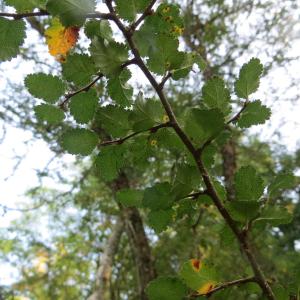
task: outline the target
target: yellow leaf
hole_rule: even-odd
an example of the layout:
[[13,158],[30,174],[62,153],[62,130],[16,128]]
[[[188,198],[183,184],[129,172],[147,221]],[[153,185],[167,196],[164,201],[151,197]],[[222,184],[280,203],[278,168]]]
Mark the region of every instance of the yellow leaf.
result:
[[215,286],[215,282],[209,281],[211,282],[208,282],[201,286],[197,291],[199,294],[200,295],[205,295],[211,291],[214,287]]
[[64,62],[67,54],[70,50],[76,43],[78,39],[79,33],[79,28],[74,26],[70,27],[65,27],[60,23],[58,19],[54,19],[51,26],[45,31],[46,40],[47,46],[48,44],[49,53],[56,58],[59,62]]

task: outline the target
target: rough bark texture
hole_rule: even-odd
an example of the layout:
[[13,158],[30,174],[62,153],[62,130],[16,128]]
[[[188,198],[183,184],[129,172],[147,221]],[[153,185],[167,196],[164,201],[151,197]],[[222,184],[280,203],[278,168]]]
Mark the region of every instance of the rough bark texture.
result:
[[[148,300],[148,299],[145,293],[145,289],[149,282],[156,277],[156,273],[154,265],[154,260],[152,256],[151,251],[146,234],[144,229],[143,222],[139,212],[136,208],[126,208],[122,207],[121,210],[125,224],[125,228],[130,241],[137,269],[138,277],[138,285],[139,299],[144,300]],[[115,191],[125,188],[129,188],[129,183],[126,174],[123,173],[113,182],[112,187]]]
[[225,181],[225,186],[227,191],[228,199],[230,200],[234,200],[235,196],[234,183],[234,175],[236,171],[237,167],[236,158],[236,144],[234,139],[230,137],[230,140],[223,146],[221,151],[223,160],[223,174]]
[[87,300],[111,300],[110,294],[110,290],[111,274],[113,262],[114,257],[118,250],[118,247],[122,233],[123,233],[124,223],[122,219],[118,217],[118,219],[112,230],[111,236],[109,238],[105,249],[101,257],[99,267],[97,271],[96,280],[96,289],[94,293]]

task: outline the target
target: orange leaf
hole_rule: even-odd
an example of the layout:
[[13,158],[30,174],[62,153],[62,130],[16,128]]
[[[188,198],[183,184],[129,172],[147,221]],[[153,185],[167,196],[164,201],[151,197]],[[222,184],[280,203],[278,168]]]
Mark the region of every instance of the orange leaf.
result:
[[59,62],[64,62],[67,54],[70,50],[76,43],[78,39],[79,33],[79,28],[74,26],[65,28],[58,20],[59,19],[54,19],[51,26],[45,31],[46,40],[47,46],[48,44],[49,53],[56,58]]

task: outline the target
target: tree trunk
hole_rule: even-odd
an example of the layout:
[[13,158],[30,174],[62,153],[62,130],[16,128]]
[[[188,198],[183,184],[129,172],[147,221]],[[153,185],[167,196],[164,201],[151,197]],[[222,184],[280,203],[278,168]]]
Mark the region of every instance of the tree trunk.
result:
[[[138,285],[139,299],[144,300],[148,300],[148,299],[145,293],[145,289],[148,283],[156,277],[156,272],[154,264],[154,261],[148,241],[144,228],[142,219],[137,208],[131,207],[130,208],[120,207],[121,211],[125,224],[125,228],[130,242],[134,257],[137,269],[138,279]],[[125,188],[129,188],[130,186],[128,179],[125,173],[122,173],[112,184],[111,186],[114,191],[117,191]]]
[[118,246],[123,232],[124,224],[123,220],[120,218],[118,218],[117,221],[112,230],[111,236],[109,238],[105,249],[101,257],[100,261],[100,265],[97,271],[96,280],[96,289],[94,293],[87,300],[109,300],[111,299],[110,295],[110,291],[111,273],[113,262],[114,257],[118,250]]

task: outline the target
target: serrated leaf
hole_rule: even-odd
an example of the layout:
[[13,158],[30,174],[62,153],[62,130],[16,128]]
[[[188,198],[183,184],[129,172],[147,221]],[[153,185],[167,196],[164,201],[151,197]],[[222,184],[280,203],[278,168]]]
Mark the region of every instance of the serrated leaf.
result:
[[242,222],[245,222],[254,218],[257,217],[259,210],[260,207],[260,203],[255,201],[244,201],[234,200],[227,205],[227,208],[230,214],[234,220]]
[[62,148],[71,154],[77,154],[85,156],[91,154],[94,149],[97,145],[99,140],[97,134],[90,130],[81,128],[76,128],[78,129],[72,129],[68,131],[63,134],[61,140],[61,144]]
[[122,166],[123,154],[123,148],[119,145],[112,145],[114,146],[102,147],[101,150],[96,159],[96,166],[100,174],[100,175],[104,181],[111,181],[118,177],[119,173],[120,170]]
[[151,187],[146,189],[144,192],[144,195],[142,203],[144,207],[148,208],[152,210],[158,210],[167,209],[171,207],[174,201],[174,199],[170,192],[171,192],[171,187],[169,183],[165,182],[163,183],[158,183]]
[[224,81],[220,78],[213,78],[206,82],[206,83],[202,89],[203,100],[207,107],[210,108],[216,108],[220,110],[225,115],[229,113],[230,111],[230,94],[229,90],[225,87],[225,85]]
[[61,62],[65,62],[67,53],[74,47],[77,42],[79,35],[79,28],[74,26],[70,27],[64,27],[56,18],[52,20],[51,26],[45,31],[46,42],[48,46],[49,52],[57,60]]
[[122,137],[126,135],[130,129],[130,126],[128,120],[129,111],[122,108],[113,105],[109,105],[104,107],[99,108],[96,114],[96,124],[105,129],[107,133],[108,134],[113,136],[114,137]]
[[185,117],[185,129],[188,135],[192,140],[193,142],[201,145],[210,139],[214,137],[220,133],[224,127],[224,118],[222,113],[217,109],[204,110],[193,108],[188,111]]
[[151,52],[156,54],[159,59],[157,50],[160,46],[158,42],[160,36],[175,38],[182,34],[183,30],[183,21],[180,15],[179,5],[174,5],[163,3],[157,9],[156,13],[146,18],[144,23],[139,30],[135,32],[133,38],[142,56],[149,56]]
[[116,197],[118,202],[127,207],[141,207],[143,196],[143,191],[139,190],[127,189],[123,189],[125,190],[118,191]]
[[102,39],[104,39],[108,41],[113,41],[113,33],[110,24],[108,20],[91,20],[85,24],[85,27],[84,31],[87,36],[88,37],[92,40],[94,37],[98,37]]
[[96,74],[96,69],[92,60],[91,57],[85,54],[73,54],[68,56],[66,62],[62,65],[63,71],[63,76],[69,81],[74,82],[77,86],[81,87],[86,85],[91,82],[91,77]]
[[126,107],[130,106],[132,101],[133,89],[127,82],[131,77],[131,73],[129,70],[125,69],[123,70],[122,70],[120,74],[110,77],[107,84],[107,88],[109,96],[118,104],[122,106]]
[[247,166],[239,169],[234,178],[236,195],[237,199],[241,201],[256,201],[262,196],[264,189],[264,183],[260,176],[256,173],[256,171],[253,167],[249,166]]
[[128,60],[128,50],[125,45],[116,42],[104,43],[104,40],[99,38],[94,38],[91,44],[90,51],[93,59],[96,65],[100,70],[100,71],[106,75],[112,75],[117,73],[120,71],[122,64]]
[[62,122],[65,116],[63,111],[55,106],[46,104],[41,104],[43,105],[39,105],[34,108],[35,113],[39,121],[46,121],[48,124],[53,125]]
[[217,148],[213,145],[211,144],[206,147],[205,148],[202,153],[202,159],[203,163],[206,168],[211,168],[215,161],[215,158],[214,158],[217,152]]
[[168,226],[172,223],[173,219],[174,212],[173,209],[167,209],[165,210],[160,210],[150,211],[150,213],[148,215],[148,222],[151,228],[153,228],[156,234],[157,233],[158,234],[167,229]]
[[132,126],[134,131],[145,130],[150,128],[155,125],[162,123],[164,112],[160,102],[152,99],[144,99],[143,95],[140,93],[135,101],[133,106],[133,110],[130,114],[129,119],[133,126]]
[[14,6],[12,7],[16,8],[17,12],[22,13],[27,12],[31,12],[34,8],[38,8],[45,9],[45,5],[47,0],[25,0],[27,1],[21,0],[5,0],[5,3],[10,6]]
[[136,17],[137,14],[143,12],[146,8],[149,3],[149,0],[126,0],[128,1],[120,0],[116,0],[116,8],[117,12],[121,18],[122,18],[129,21],[134,21]]
[[32,96],[38,98],[50,103],[55,103],[65,92],[65,85],[62,80],[58,77],[47,74],[41,73],[37,73],[35,74],[31,74],[27,75],[24,82],[26,87]]
[[187,76],[192,69],[193,65],[196,64],[197,64],[202,72],[205,68],[205,66],[203,58],[198,54],[193,52],[189,53],[183,53],[183,60],[180,66],[179,67],[172,71],[172,79],[177,80],[178,80]]
[[211,264],[207,263],[207,262],[196,259],[191,259],[183,264],[180,272],[180,276],[188,287],[196,291],[200,294],[206,294],[216,285],[218,277],[216,271]]
[[154,280],[150,282],[146,289],[146,293],[149,299],[150,300],[182,300],[186,293],[186,288],[184,285],[178,278],[174,277],[159,277]]
[[240,116],[237,122],[238,126],[242,128],[248,128],[252,126],[252,125],[256,125],[265,123],[270,117],[271,113],[270,109],[262,104],[260,100],[255,101],[247,104],[246,108],[245,109]]
[[95,12],[96,4],[96,0],[63,0],[65,1],[59,0],[48,0],[46,8],[49,13],[54,16],[59,16],[61,22],[65,27],[72,26],[82,26],[85,21],[87,14]]
[[23,44],[26,35],[25,32],[26,26],[24,20],[9,20],[5,18],[0,17],[0,45],[1,43],[0,52],[0,62],[3,61],[9,60],[15,57],[19,54],[21,45]]
[[272,225],[273,226],[277,226],[283,224],[287,224],[291,222],[293,218],[292,213],[291,215],[285,207],[276,206],[272,206],[270,205],[265,208],[264,209],[261,214],[255,221],[256,222],[264,223],[268,223]]
[[72,97],[69,105],[71,115],[73,116],[77,123],[81,123],[82,124],[87,123],[92,120],[95,114],[96,108],[97,108],[98,100],[96,92],[93,90],[89,90],[88,92],[84,92],[76,95]]
[[295,176],[292,174],[278,174],[276,177],[269,186],[268,188],[268,192],[271,198],[279,194],[284,190],[293,188],[295,185]]
[[190,192],[199,188],[198,170],[196,166],[192,166],[187,164],[180,164],[176,167],[175,172],[174,181],[172,185],[172,194],[176,199],[180,199],[184,197],[190,193]]
[[149,59],[147,60],[147,64],[150,70],[155,73],[161,75],[165,74],[166,70],[171,70],[178,69],[181,65],[185,57],[182,52],[177,51],[179,45],[178,41],[169,36],[163,35],[157,35],[155,38],[155,47],[152,47],[149,52]]
[[235,83],[235,92],[237,96],[241,98],[248,99],[249,95],[257,91],[260,81],[260,75],[261,77],[263,71],[263,67],[259,59],[255,58],[252,58],[248,63],[243,65],[240,71],[239,76],[239,77]]

